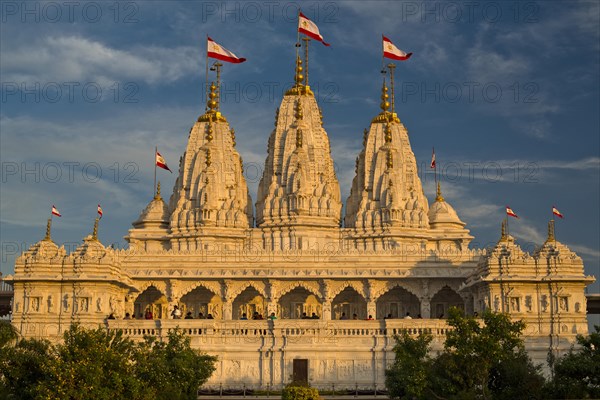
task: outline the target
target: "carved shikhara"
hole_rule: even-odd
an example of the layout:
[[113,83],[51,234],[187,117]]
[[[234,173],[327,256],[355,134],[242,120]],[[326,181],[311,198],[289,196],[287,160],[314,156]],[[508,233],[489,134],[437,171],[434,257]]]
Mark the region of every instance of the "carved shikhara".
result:
[[[4,278],[14,286],[13,323],[24,337],[45,337],[56,341],[74,321],[90,328],[100,325],[122,330],[137,340],[147,333],[161,336],[178,325],[185,328],[195,346],[219,356],[218,368],[208,385],[280,387],[289,379],[294,358],[309,358],[309,374],[314,384],[333,383],[338,388],[383,387],[384,369],[392,361],[393,335],[406,328],[414,334],[425,330],[434,334],[434,348],[440,348],[447,327],[443,318],[451,305],[461,307],[469,314],[487,309],[506,312],[526,322],[526,345],[535,362],[544,363],[549,348],[559,353],[568,350],[576,335],[587,333],[585,287],[594,279],[584,275],[582,260],[549,231],[547,242],[532,254],[524,252],[505,231],[493,249],[468,249],[472,236],[439,189],[431,206],[425,197],[406,128],[389,108],[383,92],[382,112],[366,130],[343,220],[341,196],[321,112],[310,89],[298,84],[283,97],[268,144],[268,154],[258,189],[255,219],[233,130],[213,103],[192,127],[173,192],[167,204],[158,191],[128,232],[128,250],[116,250],[97,241],[97,228],[71,253],[52,242],[49,224],[45,237],[16,259],[14,275]],[[175,305],[196,317],[211,314],[214,320],[170,320],[170,313]],[[276,315],[276,321],[242,321],[253,314]],[[315,312],[319,320],[301,320],[302,314]],[[143,320],[146,311],[151,311],[155,320]],[[128,312],[136,320],[122,320]],[[414,319],[398,319],[409,313]],[[377,321],[364,321],[371,315]]]

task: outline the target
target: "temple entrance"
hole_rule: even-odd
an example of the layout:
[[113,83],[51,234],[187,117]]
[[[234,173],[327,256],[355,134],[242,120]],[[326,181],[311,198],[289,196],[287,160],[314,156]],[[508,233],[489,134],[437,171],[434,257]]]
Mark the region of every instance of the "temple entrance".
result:
[[139,294],[134,303],[134,318],[142,319],[145,317],[146,311],[151,311],[153,319],[160,319],[164,317],[168,314],[168,301],[165,295],[154,286],[150,286]]
[[184,315],[188,312],[191,312],[193,318],[205,318],[222,319],[222,301],[220,297],[209,290],[201,286],[199,286],[181,297],[180,302],[182,311]]
[[321,318],[322,314],[322,307],[321,303],[317,297],[306,289],[301,287],[297,287],[283,296],[279,301],[281,316],[281,318],[300,319],[305,315],[310,318],[314,312],[317,317]]
[[378,298],[376,303],[377,317],[378,319],[382,319],[391,315],[391,318],[405,318],[408,312],[413,319],[420,315],[420,301],[416,296],[405,289],[401,287],[395,287],[383,295]]
[[441,290],[436,293],[431,300],[432,312],[431,318],[447,318],[448,314],[449,307],[456,307],[464,311],[465,308],[463,299],[453,290],[449,286],[444,286]]
[[356,314],[358,319],[367,319],[367,306],[366,301],[353,287],[347,287],[335,297],[332,302],[332,312],[331,319],[337,320],[338,319],[352,319],[354,314]]
[[292,376],[294,382],[308,383],[308,359],[293,359],[293,372]]
[[267,318],[266,311],[267,311],[265,298],[253,287],[249,286],[236,297],[233,303],[233,319],[241,319],[245,313],[247,319],[252,319],[254,315],[262,315],[265,320]]

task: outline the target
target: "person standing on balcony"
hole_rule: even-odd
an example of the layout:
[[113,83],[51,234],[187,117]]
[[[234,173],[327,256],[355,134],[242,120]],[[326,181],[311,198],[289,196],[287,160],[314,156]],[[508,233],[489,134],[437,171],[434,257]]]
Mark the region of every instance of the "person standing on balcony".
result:
[[174,319],[181,319],[181,311],[177,305],[175,305],[173,310],[171,314],[171,315],[173,318]]

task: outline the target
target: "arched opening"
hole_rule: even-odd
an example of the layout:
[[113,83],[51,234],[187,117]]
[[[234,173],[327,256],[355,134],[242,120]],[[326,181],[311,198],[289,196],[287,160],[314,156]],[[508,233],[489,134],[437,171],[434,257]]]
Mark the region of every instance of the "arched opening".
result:
[[158,319],[165,318],[168,314],[168,301],[165,295],[154,286],[151,285],[138,295],[134,303],[134,317],[140,319],[144,319],[147,311],[151,311],[153,319]]
[[420,316],[420,301],[416,296],[405,289],[401,287],[395,287],[378,298],[376,302],[377,317],[378,319],[389,318],[406,318],[407,313],[413,318]]
[[363,296],[357,292],[353,287],[347,287],[337,295],[336,295],[332,302],[332,313],[331,318],[335,320],[340,319],[352,319],[356,313],[358,319],[367,319],[367,303]]
[[180,302],[183,315],[185,315],[189,312],[191,312],[191,317],[203,319],[209,318],[216,319],[222,319],[223,315],[223,306],[221,297],[217,295],[210,290],[200,285],[180,298]]
[[448,309],[451,307],[456,307],[464,311],[464,301],[454,290],[447,286],[445,286],[440,290],[432,297],[431,301],[432,313],[431,318],[446,318],[448,315]]
[[267,312],[266,300],[253,286],[249,286],[238,295],[233,302],[233,319],[242,319],[245,314],[245,319],[256,319],[256,316],[262,316],[263,320],[267,318],[266,312]]
[[301,319],[306,317],[310,318],[314,314],[321,319],[322,313],[322,305],[318,298],[313,293],[302,287],[297,287],[283,296],[279,301],[279,308],[278,313],[281,318],[297,319]]

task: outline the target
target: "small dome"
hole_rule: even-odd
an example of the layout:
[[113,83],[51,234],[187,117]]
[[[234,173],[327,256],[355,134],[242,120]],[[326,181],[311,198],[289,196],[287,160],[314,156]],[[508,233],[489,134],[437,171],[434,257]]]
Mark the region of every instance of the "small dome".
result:
[[169,223],[170,216],[167,205],[160,196],[157,195],[146,207],[142,212],[137,220],[132,224],[136,228],[142,228],[148,226],[153,226],[166,227]]
[[444,200],[437,200],[430,207],[428,215],[430,224],[432,229],[455,228],[463,228],[466,224],[461,221],[456,212],[450,204]]

